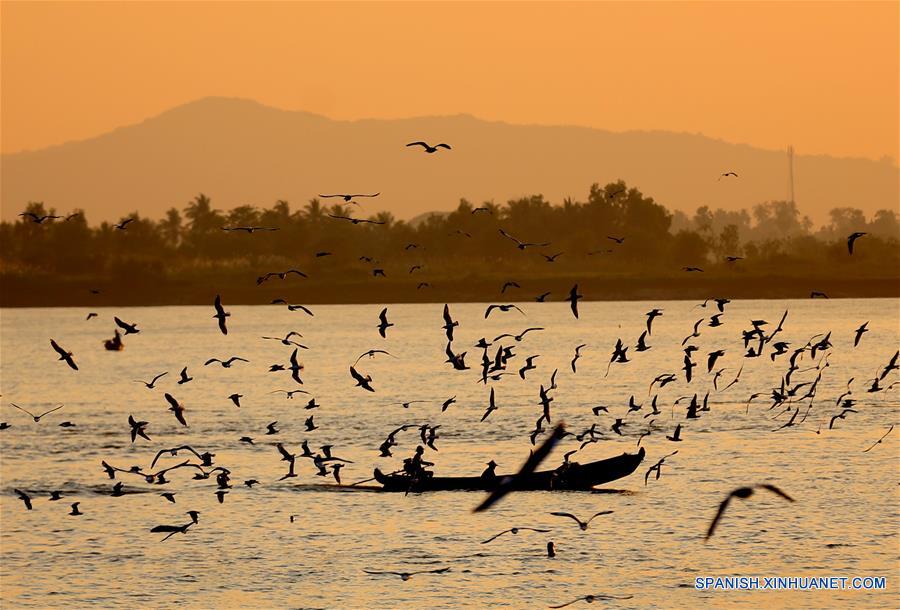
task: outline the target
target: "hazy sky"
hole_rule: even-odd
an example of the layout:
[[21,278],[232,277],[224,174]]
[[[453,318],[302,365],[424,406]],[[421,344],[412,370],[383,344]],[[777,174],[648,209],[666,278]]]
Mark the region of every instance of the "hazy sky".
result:
[[305,110],[336,118],[384,118],[463,113],[516,123],[573,124],[617,130],[656,129],[694,132],[771,149],[793,144],[798,152],[870,157],[898,156],[898,76],[900,2],[595,3],[390,3],[51,3],[3,1],[0,5],[2,29],[2,139],[3,153],[38,148],[95,135],[152,116],[181,103],[209,95],[245,97],[285,109]]

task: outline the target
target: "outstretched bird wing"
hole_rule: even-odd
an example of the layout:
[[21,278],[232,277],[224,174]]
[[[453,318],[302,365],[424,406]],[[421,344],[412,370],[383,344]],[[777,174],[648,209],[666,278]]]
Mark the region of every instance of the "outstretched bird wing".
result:
[[489,508],[510,491],[514,483],[521,477],[526,476],[533,472],[536,468],[549,454],[561,438],[565,432],[565,427],[563,423],[559,423],[551,434],[537,450],[533,452],[517,474],[504,481],[480,504],[474,510],[474,512],[481,512]]

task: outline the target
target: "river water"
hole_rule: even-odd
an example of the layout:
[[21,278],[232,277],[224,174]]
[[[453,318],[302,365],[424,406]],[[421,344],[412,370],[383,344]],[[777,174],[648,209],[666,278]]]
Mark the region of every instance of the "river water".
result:
[[[229,335],[219,334],[211,307],[101,308],[90,321],[84,308],[8,309],[0,311],[0,420],[12,426],[0,432],[0,583],[4,607],[209,608],[542,608],[592,594],[633,596],[608,605],[628,608],[897,608],[898,542],[898,429],[867,454],[863,451],[900,420],[900,390],[866,391],[900,345],[898,300],[739,301],[727,305],[719,327],[700,326],[694,381],[683,380],[681,343],[696,321],[716,313],[693,302],[582,302],[578,321],[564,304],[520,304],[525,313],[495,311],[485,320],[485,304],[450,305],[458,325],[452,349],[467,352],[468,371],[454,371],[446,361],[441,304],[389,305],[387,339],[377,335],[379,305],[315,306],[313,317],[274,306],[230,306]],[[501,473],[516,471],[532,447],[528,435],[541,411],[538,393],[558,368],[552,415],[577,434],[595,422],[602,438],[572,457],[581,463],[635,451],[639,436],[653,421],[645,461],[633,475],[603,486],[607,492],[526,492],[511,494],[486,513],[472,513],[484,494],[472,492],[393,494],[333,487],[334,479],[318,477],[311,460],[297,459],[297,478],[277,481],[288,470],[273,442],[298,453],[305,438],[313,449],[332,443],[334,454],[351,461],[341,473],[344,484],[370,478],[375,466],[394,471],[421,441],[416,427],[398,434],[393,458],[379,458],[378,446],[392,429],[404,424],[440,426],[435,450],[426,451],[438,475],[478,475],[492,458]],[[800,348],[816,334],[832,331],[828,363],[805,353],[791,382],[813,381],[821,369],[816,399],[801,401],[797,425],[774,432],[788,417],[767,398],[788,368],[788,356],[745,358],[741,330],[762,318],[774,329],[785,310],[789,311],[780,339]],[[214,478],[194,481],[188,467],[170,472],[166,486],[148,485],[140,476],[118,473],[128,493],[114,498],[101,459],[120,468],[148,467],[158,450],[186,444],[215,454],[215,464],[230,468],[233,487],[219,505]],[[886,576],[887,591],[698,591],[696,577],[731,576]],[[498,409],[482,423],[490,389],[479,382],[481,351],[475,341],[540,326],[517,342],[507,370],[516,373],[531,354],[538,369],[493,381]],[[793,505],[765,491],[732,503],[709,542],[703,537],[720,501],[734,488],[767,481],[797,499]],[[302,332],[303,386],[268,366],[287,362],[292,348],[259,337],[291,331]],[[353,386],[347,367],[368,349],[386,349],[396,357],[362,358],[357,368],[373,377],[374,394]],[[120,353],[103,350],[102,341],[113,335],[113,315],[139,326]],[[649,382],[668,371],[679,379],[658,391],[661,414],[647,419]],[[856,411],[827,429],[837,400],[851,378]],[[705,354],[723,349],[720,389],[743,367],[738,384],[716,392]],[[188,510],[200,511],[199,524],[163,542],[152,526],[186,523]],[[635,354],[634,345],[653,306],[665,310],[653,325],[649,351]],[[709,393],[709,410],[687,421],[681,396]],[[603,509],[614,513],[597,518],[586,532],[550,511],[567,511],[585,517]],[[406,571],[444,567],[450,572],[400,578],[365,574],[363,569]],[[146,422],[151,441],[129,439],[128,414]],[[481,545],[482,540],[512,526],[551,529],[550,533],[522,532]],[[552,468],[581,444],[569,436],[544,465]],[[606,366],[618,337],[630,346],[628,363]],[[78,372],[57,361],[50,339],[75,353]],[[168,391],[184,405],[188,428],[178,424],[163,396]],[[644,471],[676,448],[657,479],[644,484]],[[202,363],[234,355],[248,359],[227,369]],[[65,404],[36,424],[10,402],[36,413]],[[854,349],[853,330],[866,320],[870,330]],[[35,509],[27,511],[12,489],[27,490]],[[137,382],[168,370],[152,391]],[[586,344],[574,374],[569,363],[578,344]],[[169,466],[192,455],[184,452],[159,459]],[[308,390],[290,400],[272,389]],[[609,429],[618,416],[626,420],[620,437]],[[307,433],[303,421],[312,413],[319,429]],[[681,422],[683,442],[665,440]],[[184,365],[194,381],[175,384]],[[643,409],[626,415],[631,394]],[[556,544],[557,558],[545,557],[549,540]],[[49,501],[49,490],[62,490],[63,500]],[[274,420],[280,433],[267,436],[266,425]],[[457,402],[441,413],[441,403],[453,395]],[[590,411],[596,405],[608,405],[610,415]],[[76,500],[84,516],[67,514]],[[241,483],[250,478],[261,482],[250,490]],[[158,494],[175,491],[174,505]],[[304,410],[311,395],[321,407]],[[242,393],[240,409],[227,398]],[[899,379],[893,371],[881,385]]]

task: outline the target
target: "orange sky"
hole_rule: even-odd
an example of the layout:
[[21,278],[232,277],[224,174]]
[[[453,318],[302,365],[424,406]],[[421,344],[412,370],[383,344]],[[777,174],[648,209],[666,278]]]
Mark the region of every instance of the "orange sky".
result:
[[483,118],[519,123],[573,124],[617,130],[656,129],[693,132],[774,149],[793,143],[798,152],[898,158],[899,3],[571,3],[414,4],[406,3],[48,3],[3,1],[2,6],[2,61],[0,101],[3,152],[32,149],[88,137],[146,118],[178,104],[209,95],[245,97],[286,109],[305,110],[337,118],[387,118],[467,112]]

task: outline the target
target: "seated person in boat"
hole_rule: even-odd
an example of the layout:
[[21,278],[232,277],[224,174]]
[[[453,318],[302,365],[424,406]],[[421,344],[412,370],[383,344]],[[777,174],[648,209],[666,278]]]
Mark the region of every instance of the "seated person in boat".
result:
[[404,465],[403,469],[406,474],[416,479],[427,478],[433,476],[433,472],[426,470],[427,466],[434,466],[434,463],[423,460],[424,449],[420,444],[416,449],[415,454],[410,458],[404,459]]

